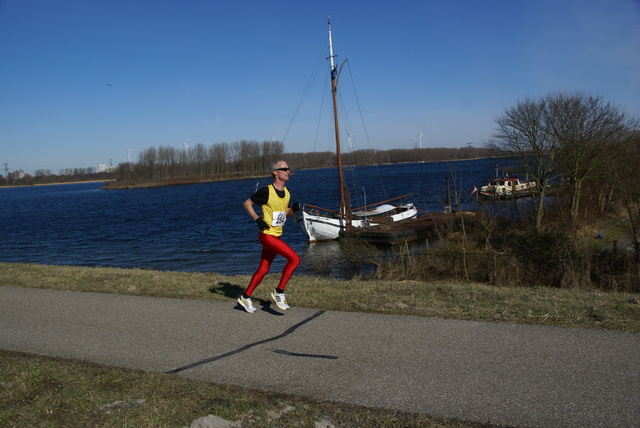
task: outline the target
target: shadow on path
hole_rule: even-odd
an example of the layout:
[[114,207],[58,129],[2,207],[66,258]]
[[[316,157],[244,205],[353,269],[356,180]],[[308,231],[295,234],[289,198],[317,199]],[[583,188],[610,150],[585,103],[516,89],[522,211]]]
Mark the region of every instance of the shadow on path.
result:
[[300,327],[320,316],[326,312],[321,310],[297,324],[294,325],[281,334],[273,337],[249,344],[233,351],[206,359],[196,362],[165,372],[165,374],[174,374],[202,365],[229,357],[243,352],[256,346],[278,340],[291,334]]

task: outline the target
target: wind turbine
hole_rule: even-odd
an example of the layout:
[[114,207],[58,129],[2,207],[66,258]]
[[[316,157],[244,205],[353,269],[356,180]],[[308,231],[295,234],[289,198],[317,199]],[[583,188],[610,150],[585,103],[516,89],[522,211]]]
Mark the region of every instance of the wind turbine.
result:
[[420,129],[419,135],[418,133],[419,139],[419,148],[422,149],[422,138],[424,135]]
[[352,151],[352,138],[353,134],[351,133],[347,133],[348,135],[348,146],[350,151]]
[[189,150],[189,145],[187,143],[187,137],[185,137],[185,142],[183,144],[183,154],[185,161],[186,159],[186,154],[188,148]]
[[127,149],[128,161],[129,165],[131,162],[130,157],[130,153],[134,150],[130,149]]

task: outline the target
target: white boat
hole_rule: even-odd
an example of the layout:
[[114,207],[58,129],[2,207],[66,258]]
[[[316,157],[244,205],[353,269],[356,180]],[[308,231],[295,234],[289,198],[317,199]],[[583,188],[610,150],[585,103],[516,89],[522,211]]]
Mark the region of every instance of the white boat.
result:
[[[326,209],[322,215],[320,211],[307,205],[305,210],[301,211],[301,218],[299,222],[302,229],[308,237],[310,242],[324,241],[337,239],[341,231],[347,230],[347,222],[344,217],[336,213],[331,214]],[[417,208],[411,203],[397,205],[385,204],[379,205],[370,210],[361,210],[351,212],[349,227],[354,228],[364,228],[377,225],[393,223],[417,217]]]
[[418,211],[412,203],[392,204],[387,203],[408,197],[407,195],[352,210],[350,204],[350,192],[344,182],[338,121],[337,98],[337,88],[339,72],[335,65],[330,22],[328,17],[329,56],[330,64],[331,87],[333,102],[333,112],[340,201],[339,206],[339,212],[313,205],[306,204],[304,209],[300,211],[297,219],[303,231],[308,237],[309,242],[333,240],[339,238],[340,232],[350,230],[354,228],[364,228],[375,225],[393,223],[417,217]]
[[497,178],[489,180],[487,185],[481,187],[479,193],[481,197],[489,199],[510,199],[525,196],[531,196],[536,188],[536,182],[522,181],[517,177],[513,176],[506,176],[508,177]]

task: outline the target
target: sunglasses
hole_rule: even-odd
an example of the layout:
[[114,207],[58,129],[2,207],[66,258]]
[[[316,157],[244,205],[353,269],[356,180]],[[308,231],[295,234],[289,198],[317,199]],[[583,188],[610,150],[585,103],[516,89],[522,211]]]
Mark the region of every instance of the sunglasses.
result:
[[290,171],[290,168],[286,167],[282,168],[277,168],[273,170],[280,171]]

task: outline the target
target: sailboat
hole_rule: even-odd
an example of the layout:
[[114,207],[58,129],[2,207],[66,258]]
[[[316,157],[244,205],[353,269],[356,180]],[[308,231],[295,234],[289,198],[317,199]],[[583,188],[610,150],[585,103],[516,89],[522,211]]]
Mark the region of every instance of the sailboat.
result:
[[341,232],[365,228],[376,225],[393,223],[417,217],[418,211],[411,202],[396,204],[390,202],[406,199],[410,194],[354,209],[351,208],[350,191],[345,185],[343,173],[338,117],[337,94],[339,71],[335,63],[330,20],[327,16],[328,24],[329,53],[331,88],[333,104],[333,110],[338,179],[339,187],[339,211],[332,210],[309,204],[305,204],[305,208],[299,212],[298,222],[310,242],[334,240],[340,237]]

